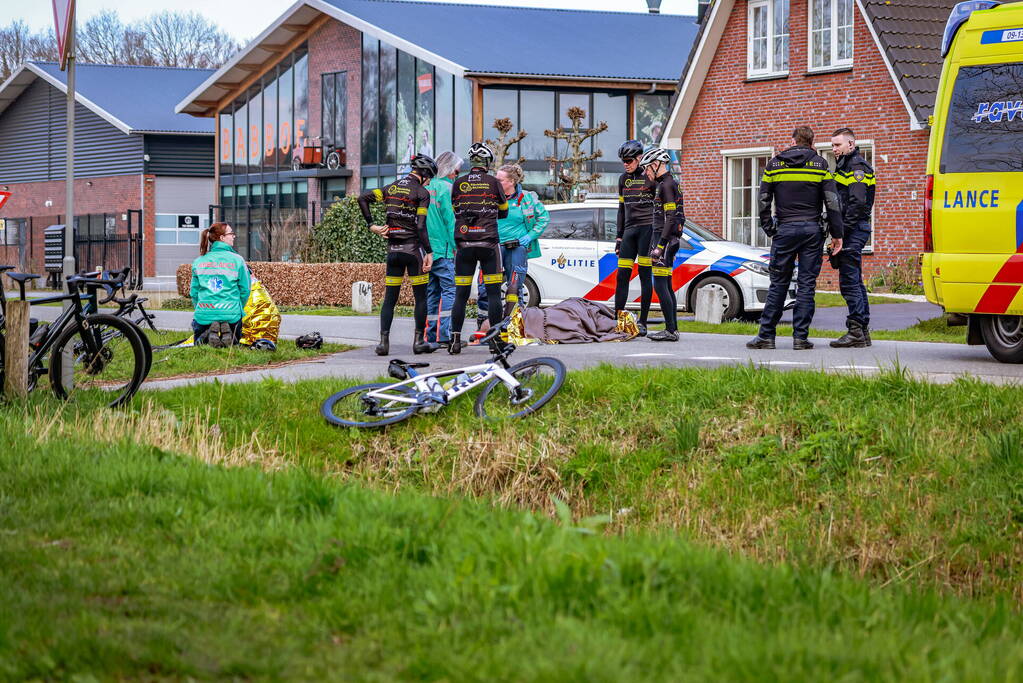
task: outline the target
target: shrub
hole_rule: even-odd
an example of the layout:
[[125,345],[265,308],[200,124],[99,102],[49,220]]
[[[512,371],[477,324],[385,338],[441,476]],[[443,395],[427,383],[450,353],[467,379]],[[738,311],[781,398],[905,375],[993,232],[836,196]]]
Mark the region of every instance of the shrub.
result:
[[921,270],[918,256],[911,256],[902,260],[889,262],[882,268],[878,274],[870,278],[867,285],[869,291],[883,291],[901,294],[924,294],[923,285],[921,279]]
[[[367,228],[356,198],[350,195],[331,206],[323,216],[322,220],[313,229],[308,257],[312,262],[335,262],[380,263],[385,262],[386,252],[386,240],[372,233]],[[382,203],[372,203],[371,208],[374,224],[383,224],[385,220],[385,212]]]

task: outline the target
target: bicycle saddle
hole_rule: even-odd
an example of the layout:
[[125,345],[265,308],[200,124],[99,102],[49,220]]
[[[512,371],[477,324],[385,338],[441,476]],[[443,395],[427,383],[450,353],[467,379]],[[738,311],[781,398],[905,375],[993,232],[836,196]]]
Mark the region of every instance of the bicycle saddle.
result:
[[24,283],[29,280],[36,279],[40,278],[41,276],[37,274],[9,272],[5,274],[13,280],[20,283]]
[[398,359],[392,359],[389,364],[394,364],[406,368],[422,368],[429,367],[430,364],[425,362],[411,363]]

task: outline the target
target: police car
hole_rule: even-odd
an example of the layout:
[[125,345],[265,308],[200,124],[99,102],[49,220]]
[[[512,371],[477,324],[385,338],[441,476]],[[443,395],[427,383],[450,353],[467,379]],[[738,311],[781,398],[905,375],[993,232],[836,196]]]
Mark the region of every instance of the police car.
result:
[[[550,305],[571,297],[579,297],[613,305],[617,270],[617,257],[614,252],[618,203],[612,200],[595,200],[582,203],[549,205],[550,222],[540,241],[542,256],[529,261],[526,285],[526,305]],[[694,311],[697,290],[714,287],[723,293],[724,319],[737,318],[763,311],[769,284],[769,251],[722,239],[687,219],[682,244],[675,260],[673,278],[680,310]],[[639,308],[640,284],[634,266],[629,296],[629,308]],[[794,279],[787,296],[790,306],[795,295]]]

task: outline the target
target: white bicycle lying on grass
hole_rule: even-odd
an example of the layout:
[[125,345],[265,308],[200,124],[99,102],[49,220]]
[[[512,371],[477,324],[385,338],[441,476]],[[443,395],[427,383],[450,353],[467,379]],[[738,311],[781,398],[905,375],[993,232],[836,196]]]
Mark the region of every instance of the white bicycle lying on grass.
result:
[[560,360],[548,357],[534,358],[512,366],[506,360],[517,347],[501,340],[500,333],[508,326],[505,320],[480,339],[480,344],[488,344],[493,356],[487,363],[420,375],[416,369],[428,367],[429,363],[409,363],[396,359],[389,361],[388,374],[399,381],[395,383],[372,383],[351,387],[329,397],[321,407],[322,416],[333,425],[348,427],[380,427],[400,422],[419,412],[437,412],[457,397],[481,385],[485,385],[475,404],[475,415],[490,420],[521,418],[534,413],[554,396],[565,382],[566,368]]

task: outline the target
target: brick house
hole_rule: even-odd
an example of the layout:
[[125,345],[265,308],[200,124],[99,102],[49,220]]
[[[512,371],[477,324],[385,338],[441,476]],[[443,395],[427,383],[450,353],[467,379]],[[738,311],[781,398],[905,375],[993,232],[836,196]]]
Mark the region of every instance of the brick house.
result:
[[[878,0],[715,0],[705,15],[674,100],[663,144],[681,150],[684,169],[682,180],[688,217],[729,239],[763,247],[769,244],[757,221],[757,198],[760,175],[768,158],[790,144],[791,131],[798,125],[808,125],[815,131],[818,151],[831,160],[830,135],[844,125],[853,128],[864,156],[874,165],[878,179],[873,235],[863,262],[867,276],[891,263],[902,262],[922,250],[922,216],[928,125],[941,68],[939,46],[952,0],[915,0],[903,4]],[[827,284],[837,283],[836,272],[825,266],[821,274]]]
[[[546,194],[553,169],[545,157],[565,152],[542,132],[568,123],[566,111],[576,105],[586,110],[589,124],[606,121],[609,129],[597,137],[593,148],[604,151],[592,170],[603,172],[610,190],[621,168],[614,152],[627,137],[639,137],[651,143],[659,139],[679,74],[677,61],[649,59],[644,50],[622,53],[622,35],[642,35],[653,43],[677,45],[688,51],[697,29],[694,17],[645,13],[580,11],[380,0],[300,0],[177,105],[176,112],[217,120],[217,181],[222,214],[238,230],[238,250],[248,258],[276,258],[275,250],[259,238],[260,226],[282,212],[314,224],[335,199],[387,183],[406,171],[411,153],[453,150],[463,155],[473,140],[498,137],[491,122],[504,117],[529,134],[509,152],[525,158],[526,186]],[[344,151],[344,162],[335,169],[322,163],[331,151]]]
[[[213,123],[172,112],[177,100],[211,74],[211,70],[79,64],[76,69],[75,188],[76,257],[80,268],[133,266],[138,259],[145,277],[172,276],[177,265],[198,255],[198,232],[205,223],[213,196]],[[43,232],[48,225],[65,223],[66,75],[53,63],[30,62],[22,65],[0,87],[0,187],[13,195],[0,211],[0,261],[41,273],[43,265]]]

